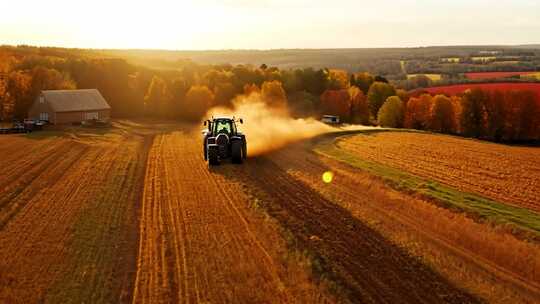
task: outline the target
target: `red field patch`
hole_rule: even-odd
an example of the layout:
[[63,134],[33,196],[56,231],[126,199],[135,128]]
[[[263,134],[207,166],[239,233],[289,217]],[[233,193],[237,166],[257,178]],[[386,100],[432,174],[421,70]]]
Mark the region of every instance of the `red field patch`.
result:
[[540,83],[485,83],[481,84],[472,84],[452,85],[448,86],[432,87],[419,90],[414,93],[419,93],[426,92],[433,95],[435,94],[456,95],[460,94],[469,89],[479,88],[483,90],[490,91],[494,91],[523,90],[531,91],[535,92],[537,98],[540,102]]
[[530,72],[481,72],[469,73],[465,73],[465,77],[468,79],[487,79],[506,78],[516,76],[534,74],[537,72],[532,72],[528,71]]

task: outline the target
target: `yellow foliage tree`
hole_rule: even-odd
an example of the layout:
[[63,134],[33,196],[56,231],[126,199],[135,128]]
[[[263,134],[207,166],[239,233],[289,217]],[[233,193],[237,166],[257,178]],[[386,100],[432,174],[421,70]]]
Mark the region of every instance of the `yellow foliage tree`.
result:
[[401,126],[403,121],[404,110],[403,103],[398,96],[389,96],[386,100],[380,109],[378,113],[378,122],[380,126],[396,128]]

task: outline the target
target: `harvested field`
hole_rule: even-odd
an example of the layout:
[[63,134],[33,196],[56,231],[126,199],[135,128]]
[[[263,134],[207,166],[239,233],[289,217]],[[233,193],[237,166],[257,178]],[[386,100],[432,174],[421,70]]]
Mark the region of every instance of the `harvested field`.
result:
[[381,132],[368,135],[359,135],[347,138],[338,142],[339,147],[355,153],[365,159],[377,162],[446,184],[465,192],[477,193],[496,200],[531,209],[540,212],[540,202],[538,196],[538,189],[540,189],[540,150],[532,147],[518,147],[496,144],[450,136],[403,132]]
[[133,303],[212,303],[216,302],[237,303],[297,302],[302,303],[327,302],[329,298],[319,291],[297,264],[284,262],[280,257],[286,254],[284,241],[272,227],[249,209],[250,199],[244,192],[240,184],[210,171],[202,160],[200,142],[191,140],[195,134],[177,132],[156,137],[149,156],[142,206],[139,258]]
[[8,303],[63,302],[68,298],[72,301],[113,302],[128,299],[133,285],[127,278],[135,265],[137,234],[133,232],[137,225],[136,213],[139,183],[144,171],[144,138],[113,135],[106,138],[92,139],[71,139],[51,136],[43,139],[34,139],[23,136],[4,136],[0,138],[2,173],[0,177],[0,265],[0,302]]
[[[538,244],[524,242],[511,235],[434,205],[417,197],[391,189],[382,181],[366,172],[312,152],[313,143],[309,141],[292,144],[282,150],[250,158],[242,165],[223,164],[209,170],[201,155],[200,133],[184,125],[173,123],[117,121],[111,130],[78,129],[28,135],[8,135],[0,138],[0,225],[0,303],[70,302],[131,303],[428,303],[535,302],[540,298],[539,283],[540,264]],[[328,170],[335,172],[334,181],[328,185],[321,181],[321,174]]]

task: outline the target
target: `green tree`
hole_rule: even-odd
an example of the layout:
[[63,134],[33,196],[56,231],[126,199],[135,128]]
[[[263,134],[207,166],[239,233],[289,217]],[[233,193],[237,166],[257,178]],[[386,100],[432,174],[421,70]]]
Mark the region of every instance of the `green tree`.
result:
[[381,107],[388,97],[396,95],[396,91],[395,91],[394,87],[389,84],[381,82],[374,82],[369,89],[367,97],[370,110],[371,114],[374,118],[378,117],[378,112]]
[[386,127],[390,127],[394,128],[401,127],[403,122],[404,108],[403,103],[398,96],[389,96],[380,109],[378,113],[378,122],[380,126]]

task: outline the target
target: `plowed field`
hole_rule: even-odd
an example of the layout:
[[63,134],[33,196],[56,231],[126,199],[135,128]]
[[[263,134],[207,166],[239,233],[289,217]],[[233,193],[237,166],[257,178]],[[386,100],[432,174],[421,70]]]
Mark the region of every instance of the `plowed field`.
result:
[[[540,256],[538,247],[407,194],[392,189],[370,174],[311,152],[315,142],[301,142],[270,154],[248,159],[243,165],[223,164],[210,170],[203,159],[199,133],[184,125],[119,122],[109,131],[66,131],[57,136],[9,135],[0,139],[0,303],[130,303],[480,303],[485,301],[498,303],[533,303],[540,299]],[[334,180],[328,184],[322,183],[321,174],[329,170],[335,173]]]

